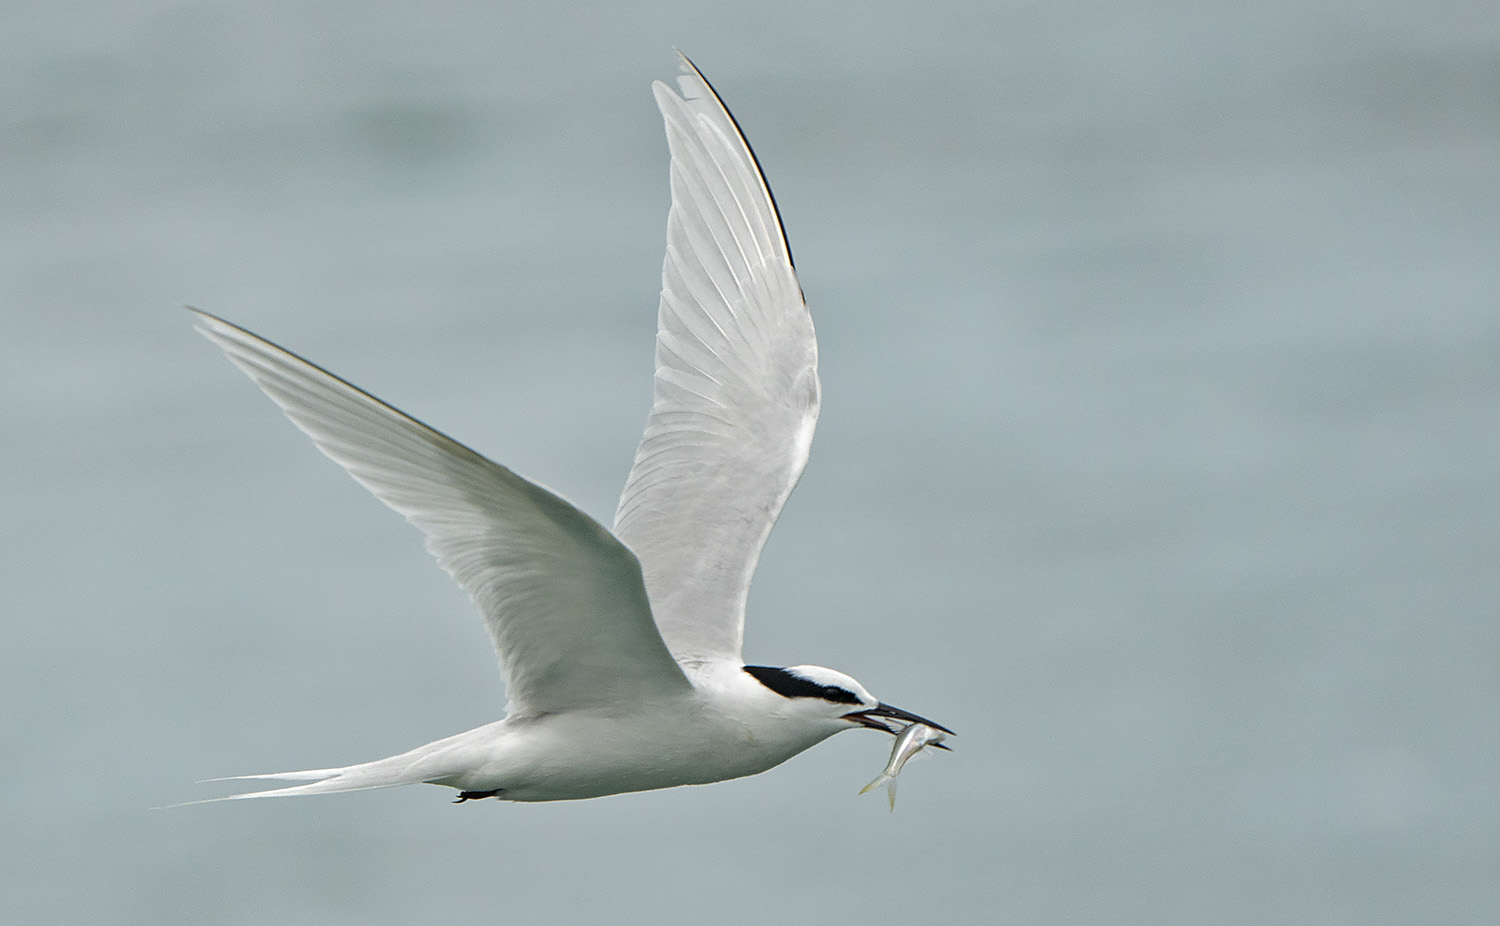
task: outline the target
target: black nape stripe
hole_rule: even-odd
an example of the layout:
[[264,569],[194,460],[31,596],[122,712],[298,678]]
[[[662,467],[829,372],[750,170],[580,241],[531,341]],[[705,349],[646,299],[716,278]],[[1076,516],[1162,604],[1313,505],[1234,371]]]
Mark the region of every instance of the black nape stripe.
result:
[[744,671],[756,678],[761,684],[780,695],[787,698],[814,697],[837,703],[860,704],[860,699],[852,692],[837,686],[818,684],[783,668],[760,666],[745,666]]

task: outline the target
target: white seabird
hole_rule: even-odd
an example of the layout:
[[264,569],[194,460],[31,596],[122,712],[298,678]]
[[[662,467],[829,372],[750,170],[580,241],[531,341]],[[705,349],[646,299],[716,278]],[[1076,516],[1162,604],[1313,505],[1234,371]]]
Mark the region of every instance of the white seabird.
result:
[[457,788],[459,801],[487,797],[516,801],[567,800],[731,779],[763,772],[842,730],[865,727],[896,733],[896,722],[939,725],[879,701],[853,678],[828,668],[746,666],[740,656],[747,591],[764,542],[806,463],[820,402],[815,336],[772,194],[738,125],[702,74],[684,56],[678,94],[660,81],[653,86],[670,145],[671,203],[655,356],[654,402],[611,531],[562,499],[285,349],[210,314],[197,313],[197,327],[272,398],[327,456],[426,535],[426,547],[469,594],[485,618],[506,680],[509,701],[504,719],[388,758],[344,767],[238,777],[302,783],[220,799],[301,795],[427,783]]

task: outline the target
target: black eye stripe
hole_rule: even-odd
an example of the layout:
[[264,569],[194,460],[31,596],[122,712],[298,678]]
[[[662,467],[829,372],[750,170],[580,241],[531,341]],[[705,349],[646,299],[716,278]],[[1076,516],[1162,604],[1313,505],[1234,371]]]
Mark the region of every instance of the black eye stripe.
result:
[[781,668],[761,666],[745,666],[744,671],[756,678],[759,682],[769,689],[784,697],[793,698],[815,697],[835,703],[860,705],[860,699],[852,692],[840,687],[831,685],[821,685]]

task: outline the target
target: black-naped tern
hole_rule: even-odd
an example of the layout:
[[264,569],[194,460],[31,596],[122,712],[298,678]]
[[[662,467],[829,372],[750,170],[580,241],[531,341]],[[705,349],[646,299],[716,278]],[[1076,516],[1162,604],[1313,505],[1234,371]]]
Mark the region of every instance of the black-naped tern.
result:
[[912,722],[947,729],[878,700],[852,677],[827,668],[746,666],[740,656],[747,591],[764,542],[806,463],[820,403],[815,334],[772,194],[740,129],[704,76],[684,56],[678,94],[660,81],[653,85],[670,146],[671,200],[655,356],[654,402],[611,531],[560,498],[287,350],[212,315],[198,312],[197,324],[328,456],[425,534],[427,548],[470,595],[485,618],[506,678],[509,701],[505,719],[385,759],[338,768],[239,777],[302,783],[230,797],[301,795],[427,783],[457,788],[459,801],[488,797],[517,801],[567,800],[731,779],[763,772],[842,730],[867,727],[895,734]]

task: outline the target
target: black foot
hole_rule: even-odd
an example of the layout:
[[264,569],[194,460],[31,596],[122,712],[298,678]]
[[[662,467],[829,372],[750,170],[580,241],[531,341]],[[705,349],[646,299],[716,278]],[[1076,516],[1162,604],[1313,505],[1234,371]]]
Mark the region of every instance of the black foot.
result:
[[460,803],[471,800],[476,800],[486,798],[497,797],[501,792],[501,788],[488,791],[461,791],[452,803]]

